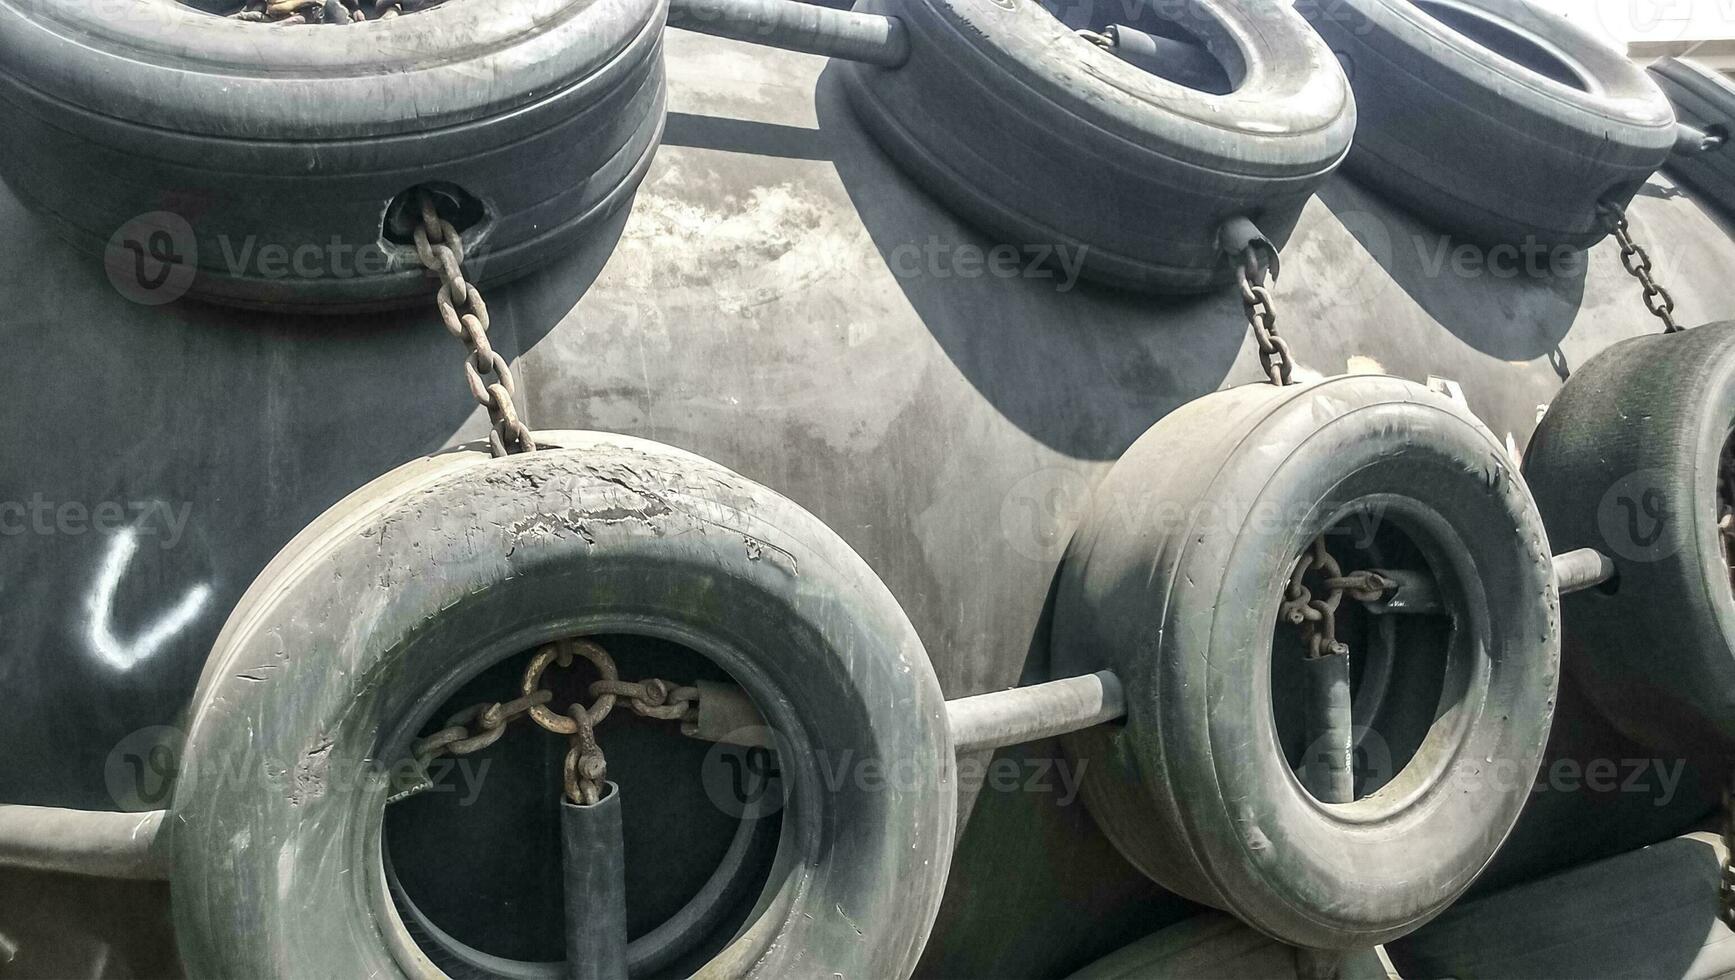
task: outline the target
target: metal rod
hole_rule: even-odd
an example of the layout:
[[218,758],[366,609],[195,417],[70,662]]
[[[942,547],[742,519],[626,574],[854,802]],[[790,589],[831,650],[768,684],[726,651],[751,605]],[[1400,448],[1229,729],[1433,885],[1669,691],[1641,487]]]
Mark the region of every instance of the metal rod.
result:
[[1117,676],[1108,670],[1092,674],[955,700],[947,702],[948,721],[957,753],[1004,747],[1087,728],[1124,716],[1126,710],[1124,690]]
[[1727,142],[1727,134],[1722,132],[1706,132],[1683,122],[1677,124],[1677,138],[1672,153],[1677,156],[1695,156],[1723,149]]
[[0,805],[0,867],[7,866],[118,879],[167,880],[169,866],[165,819],[167,811],[130,812],[90,811],[23,805]]
[[[1439,614],[1445,610],[1433,577],[1425,572],[1402,570],[1377,570],[1379,574],[1394,582],[1397,588],[1378,600],[1362,604],[1372,614]],[[1617,574],[1612,559],[1592,549],[1581,549],[1552,557],[1553,571],[1559,592],[1564,595],[1591,588],[1611,580]]]
[[1374,615],[1397,614],[1436,614],[1442,612],[1444,608],[1439,595],[1436,582],[1430,573],[1423,571],[1375,569],[1374,573],[1393,583],[1393,588],[1389,590],[1378,600],[1363,603],[1364,607]]
[[671,0],[667,26],[768,46],[896,68],[909,58],[909,43],[906,29],[897,17],[833,9],[795,0]]
[[1612,559],[1592,549],[1587,548],[1555,556],[1552,562],[1558,590],[1562,595],[1587,589],[1606,583],[1615,577],[1616,570]]
[[628,975],[623,842],[619,786],[605,782],[602,799],[594,805],[578,805],[564,799],[560,803],[564,877],[564,907],[566,955],[563,977],[567,980],[626,980]]
[[700,680],[694,683],[700,693],[696,711],[680,724],[683,735],[704,741],[750,747],[775,748],[771,732],[757,708],[745,691],[736,685]]
[[1349,657],[1346,653],[1306,659],[1304,668],[1306,675],[1306,748],[1302,779],[1309,793],[1322,803],[1354,803],[1353,770],[1354,731],[1353,727]]

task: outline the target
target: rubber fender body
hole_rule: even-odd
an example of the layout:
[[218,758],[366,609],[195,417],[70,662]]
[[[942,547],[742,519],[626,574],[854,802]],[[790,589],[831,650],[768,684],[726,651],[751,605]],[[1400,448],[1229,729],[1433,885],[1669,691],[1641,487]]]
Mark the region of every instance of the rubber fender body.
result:
[[1297,5],[1342,61],[1356,93],[1362,119],[1347,168],[1353,177],[1407,207],[1443,231],[1482,243],[1585,248],[1603,239],[1610,229],[1598,210],[1603,202],[1624,207],[1667,157],[1675,140],[1675,119],[1666,99],[1643,71],[1582,28],[1520,0],[1303,0]]
[[1220,64],[1234,90],[1217,96],[1143,70],[1075,34],[1079,28],[1108,29],[1109,22],[1063,21],[1041,5],[1000,0],[859,0],[856,9],[898,16],[910,34],[910,59],[895,70],[851,63],[839,67],[858,116],[886,150],[923,188],[1001,243],[1044,246],[1079,259],[1083,275],[1112,285],[1161,292],[1200,292],[1233,281],[1235,264],[1217,250],[1217,230],[1230,218],[1248,216],[1279,246],[1288,239],[1310,194],[1341,164],[1355,129],[1355,103],[1342,72],[1320,40],[1288,8],[1231,0],[1195,0],[1163,20],[1149,7],[1100,10],[1125,19],[1118,27],[1184,39]]
[[[1405,380],[1358,375],[1287,387],[1260,385],[1221,391],[1182,406],[1146,433],[1109,472],[1064,559],[1055,601],[1052,656],[1057,677],[1110,667],[1127,685],[1128,718],[1069,738],[1067,749],[1084,763],[1083,794],[1092,814],[1123,855],[1158,882],[1188,898],[1232,912],[1259,931],[1295,946],[1340,950],[1375,945],[1414,929],[1448,906],[1489,862],[1528,797],[1551,722],[1559,660],[1558,596],[1542,522],[1501,443],[1458,403]],[[1310,795],[1280,743],[1273,689],[1274,639],[1290,574],[1313,540],[1352,516],[1401,529],[1449,596],[1452,619],[1437,646],[1402,651],[1437,664],[1432,689],[1421,686],[1420,734],[1408,761],[1395,755],[1386,782],[1353,802],[1333,806]],[[1373,721],[1357,748],[1375,752],[1388,729]]]
[[519,276],[565,252],[629,200],[659,144],[665,114],[662,39],[667,0],[509,0],[490,4],[448,3],[396,18],[345,25],[291,28],[233,21],[178,4],[132,0],[132,15],[71,0],[0,1],[0,104],[11,134],[0,146],[0,175],[17,196],[78,247],[109,262],[111,277],[135,276],[140,302],[163,302],[185,294],[221,303],[274,310],[333,312],[432,302],[431,279],[418,258],[403,204],[420,187],[444,194],[467,249],[466,270],[482,285]]
[[[1735,84],[1720,72],[1694,61],[1670,58],[1652,64],[1648,70],[1667,95],[1680,121],[1702,132],[1727,139],[1735,129]],[[1693,156],[1672,156],[1664,169],[1726,215],[1735,215],[1735,148],[1725,143],[1721,148]]]
[[1735,748],[1735,606],[1727,548],[1718,523],[1735,498],[1735,471],[1722,462],[1735,421],[1735,321],[1631,339],[1608,348],[1577,369],[1552,404],[1531,441],[1523,467],[1557,549],[1594,548],[1614,559],[1617,577],[1603,586],[1565,597],[1566,673],[1603,715],[1633,740],[1660,751],[1693,753]]
[[[437,707],[480,668],[563,636],[631,631],[678,642],[713,659],[749,692],[776,733],[786,796],[778,854],[751,920],[705,969],[713,976],[910,976],[936,914],[953,844],[957,788],[943,697],[916,633],[884,585],[834,533],[796,505],[712,462],[653,442],[596,433],[546,432],[535,437],[547,450],[499,459],[473,447],[413,461],[359,490],[317,519],[266,567],[226,622],[200,681],[174,798],[174,915],[183,958],[194,976],[417,976],[433,970],[392,907],[382,867],[380,833],[390,774]],[[872,765],[884,778],[828,778],[824,766]]]

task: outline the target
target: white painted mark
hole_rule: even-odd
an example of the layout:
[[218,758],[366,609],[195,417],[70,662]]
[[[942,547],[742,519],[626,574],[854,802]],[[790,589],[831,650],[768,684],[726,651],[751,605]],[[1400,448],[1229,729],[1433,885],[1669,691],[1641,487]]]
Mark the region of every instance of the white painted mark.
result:
[[115,636],[112,620],[114,600],[121,580],[137,550],[137,529],[128,527],[115,533],[100,568],[95,587],[85,601],[89,619],[89,642],[97,657],[117,670],[124,672],[152,656],[195,619],[210,597],[210,586],[203,583],[190,588],[175,606],[164,613],[129,641]]

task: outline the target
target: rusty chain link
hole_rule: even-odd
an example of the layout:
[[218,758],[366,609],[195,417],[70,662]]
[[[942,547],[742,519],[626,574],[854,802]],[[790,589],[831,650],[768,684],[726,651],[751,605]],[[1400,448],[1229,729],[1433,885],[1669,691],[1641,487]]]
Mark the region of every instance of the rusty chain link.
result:
[[[659,720],[687,721],[696,716],[699,693],[697,686],[678,686],[664,680],[620,681],[614,660],[600,645],[585,639],[566,639],[541,646],[527,663],[520,685],[520,696],[509,702],[483,702],[451,715],[440,729],[416,741],[411,751],[420,767],[441,755],[465,756],[495,744],[511,722],[526,716],[544,729],[571,739],[563,765],[563,792],[571,802],[592,805],[599,801],[608,766],[594,731],[622,700],[636,715]],[[563,715],[549,709],[553,694],[541,684],[548,667],[570,668],[577,656],[594,665],[602,678],[589,685],[592,705],[572,704]]]
[[[1300,627],[1309,659],[1348,654],[1349,648],[1336,637],[1336,613],[1344,597],[1367,602],[1377,601],[1395,585],[1392,581],[1372,571],[1361,571],[1345,574],[1337,560],[1326,549],[1326,537],[1322,532],[1301,557],[1290,577],[1280,611],[1280,620]],[[1317,599],[1304,583],[1304,576],[1317,569],[1328,595]]]
[[1604,203],[1598,207],[1621,249],[1621,261],[1628,274],[1637,279],[1642,286],[1644,302],[1648,311],[1663,322],[1666,335],[1684,330],[1673,318],[1675,304],[1671,294],[1652,278],[1653,264],[1648,252],[1633,239],[1624,207]]
[[[526,424],[515,409],[516,385],[511,369],[504,358],[492,348],[488,340],[489,318],[487,308],[476,286],[465,279],[461,267],[464,260],[464,246],[456,227],[438,214],[434,195],[425,191],[420,196],[420,222],[412,233],[421,264],[441,279],[435,302],[446,330],[464,343],[468,352],[463,369],[473,399],[487,410],[492,424],[488,441],[494,457],[534,451],[537,447]],[[485,380],[490,373],[496,380]]]
[[1270,383],[1279,386],[1295,384],[1293,377],[1294,358],[1289,344],[1277,331],[1277,316],[1269,287],[1269,269],[1261,262],[1257,248],[1249,247],[1241,254],[1236,273],[1245,312],[1259,350],[1259,359]]

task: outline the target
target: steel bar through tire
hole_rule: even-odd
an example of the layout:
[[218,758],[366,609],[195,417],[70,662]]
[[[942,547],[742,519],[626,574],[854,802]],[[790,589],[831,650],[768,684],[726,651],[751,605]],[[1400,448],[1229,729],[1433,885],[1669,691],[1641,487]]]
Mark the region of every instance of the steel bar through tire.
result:
[[0,866],[119,879],[166,880],[169,866],[164,828],[167,811],[127,812],[89,811],[26,805],[0,805]]
[[894,68],[901,66],[908,59],[909,43],[904,26],[897,17],[833,9],[795,0],[672,0],[668,15],[668,26],[768,46]]

